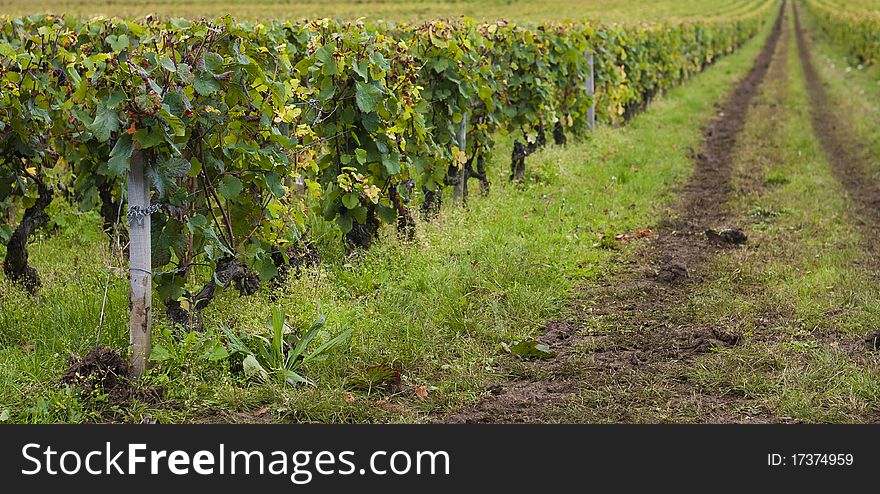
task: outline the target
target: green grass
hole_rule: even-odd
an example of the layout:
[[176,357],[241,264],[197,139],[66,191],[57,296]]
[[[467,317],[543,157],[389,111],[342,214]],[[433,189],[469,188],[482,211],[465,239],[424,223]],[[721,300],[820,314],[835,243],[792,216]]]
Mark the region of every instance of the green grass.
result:
[[[240,298],[231,291],[223,293],[206,311],[207,326],[213,333],[221,323],[237,329],[262,330],[273,306],[286,310],[295,326],[306,326],[322,312],[328,313],[328,329],[355,328],[349,349],[305,370],[318,386],[292,389],[256,384],[228,371],[229,363],[214,364],[201,357],[201,338],[194,334],[179,344],[157,316],[155,342],[171,350],[172,358],[151,370],[147,383],[164,387],[164,402],[157,404],[138,403],[123,409],[108,403],[105,398],[70,395],[56,383],[70,353],[82,354],[94,345],[108,263],[94,215],[65,215],[72,226],[51,238],[40,238],[32,247],[32,263],[43,273],[45,287],[36,301],[0,279],[0,411],[9,410],[12,421],[139,421],[146,415],[163,422],[234,421],[406,422],[422,420],[427,412],[438,413],[475,400],[485,385],[497,378],[510,358],[499,351],[498,344],[533,335],[545,321],[561,315],[575,286],[621,266],[630,247],[611,249],[596,247],[601,232],[620,233],[653,226],[671,199],[670,190],[691,172],[690,150],[698,145],[701,127],[729,86],[749,68],[770,26],[759,37],[692,80],[687,87],[673,90],[625,128],[599,128],[594,135],[563,148],[550,147],[527,159],[532,181],[522,188],[508,184],[502,174],[508,163],[509,141],[502,145],[492,163],[494,188],[488,198],[472,197],[467,210],[449,209],[434,224],[419,224],[418,241],[407,246],[390,230],[374,248],[355,259],[343,258],[336,235],[319,236],[324,263],[283,289],[274,303],[265,289],[252,297]],[[118,272],[111,279],[102,343],[123,349],[127,341],[127,282]],[[403,388],[398,394],[354,390],[353,382],[375,365],[388,365],[401,370]],[[412,396],[416,385],[430,390],[426,401]]]
[[[866,263],[862,233],[842,186],[837,182],[809,124],[811,116],[794,36],[789,43],[787,78],[769,82],[762,101],[751,114],[738,150],[737,165],[741,176],[760,174],[762,169],[786,180],[767,181],[763,186],[745,188],[730,205],[736,212],[759,208],[785,213],[752,219],[749,235],[752,247],[719,256],[711,269],[715,280],[703,286],[688,309],[701,325],[731,327],[734,321],[747,336],[745,345],[721,350],[699,360],[692,369],[692,378],[705,393],[746,398],[747,406],[765,410],[777,418],[811,422],[870,422],[880,409],[880,368],[862,340],[877,330],[876,321],[880,320],[880,289],[874,276],[863,268]],[[828,118],[850,118],[857,122],[868,117],[851,100],[842,97],[860,87],[824,71],[832,93],[839,97],[841,112]],[[817,53],[826,54],[830,48],[823,44]]]
[[486,20],[507,19],[538,21],[589,18],[616,21],[657,20],[671,18],[699,18],[743,14],[755,11],[755,5],[766,3],[767,0],[736,0],[731,2],[719,0],[671,0],[634,2],[630,0],[549,0],[542,2],[532,2],[524,0],[336,0],[320,1],[316,0],[258,1],[226,0],[213,1],[205,0],[155,0],[136,2],[124,0],[81,0],[74,2],[58,0],[0,0],[0,15],[27,15],[50,12],[60,14],[119,16],[143,16],[149,14],[197,18],[214,17],[230,14],[240,20],[283,18],[314,18],[328,17],[354,19],[361,18],[395,20],[422,20],[440,17],[456,17],[462,15]]
[[[745,228],[750,241],[742,248],[721,250],[704,264],[680,303],[659,307],[663,313],[651,322],[686,331],[720,329],[744,334],[741,345],[717,348],[697,357],[668,358],[605,373],[597,371],[592,355],[602,335],[643,329],[638,324],[600,316],[585,322],[585,330],[599,339],[588,338],[570,366],[583,387],[577,395],[545,412],[552,420],[566,422],[759,422],[763,421],[842,422],[876,422],[880,408],[880,366],[863,339],[876,331],[880,313],[880,288],[864,248],[864,229],[844,190],[834,176],[810,124],[810,108],[789,15],[788,44],[780,43],[781,60],[774,61],[760,94],[752,104],[743,133],[738,136],[733,171],[734,195],[728,204],[729,224]],[[876,73],[841,69],[842,53],[822,43],[817,53],[835,61],[823,65],[829,91],[840,101],[840,113],[827,117],[851,120],[862,142],[875,143],[880,114],[873,103],[880,100]],[[864,99],[852,98],[852,94],[864,94]]]

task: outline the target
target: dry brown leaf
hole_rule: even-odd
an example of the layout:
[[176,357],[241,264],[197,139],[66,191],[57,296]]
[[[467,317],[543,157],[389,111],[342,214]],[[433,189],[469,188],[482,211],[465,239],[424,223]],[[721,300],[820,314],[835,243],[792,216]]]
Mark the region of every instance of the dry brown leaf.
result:
[[415,393],[418,398],[423,399],[427,399],[429,394],[427,388],[424,386],[416,386],[415,389]]

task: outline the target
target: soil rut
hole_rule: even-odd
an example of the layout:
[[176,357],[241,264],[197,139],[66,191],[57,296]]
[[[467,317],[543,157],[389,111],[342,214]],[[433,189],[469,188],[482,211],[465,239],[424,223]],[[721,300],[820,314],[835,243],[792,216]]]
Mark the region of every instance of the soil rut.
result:
[[[522,373],[530,377],[494,385],[489,388],[490,395],[474,406],[440,418],[438,422],[455,423],[493,422],[554,422],[555,411],[586,386],[604,387],[600,417],[583,417],[584,421],[605,421],[624,422],[638,420],[629,414],[628,401],[636,398],[627,395],[633,380],[642,385],[660,373],[664,366],[700,355],[715,347],[737,345],[742,336],[714,328],[699,328],[675,323],[671,314],[686,301],[692,287],[701,280],[699,266],[711,253],[742,241],[737,229],[728,229],[729,214],[725,207],[731,192],[732,159],[737,137],[743,129],[749,108],[768,72],[784,28],[785,2],[783,2],[768,39],[747,75],[737,83],[714,120],[704,129],[701,147],[694,155],[694,173],[680,188],[673,212],[659,227],[654,242],[639,251],[631,269],[601,284],[584,288],[578,296],[576,314],[571,318],[550,323],[540,339],[559,354],[556,359],[523,365]],[[595,325],[598,320],[611,330],[593,336],[583,329]],[[585,382],[583,374],[586,369],[590,382]]]
[[[868,272],[875,273],[880,272],[880,245],[876,240],[880,235],[880,186],[869,173],[874,161],[870,153],[870,147],[861,142],[846,118],[842,118],[840,108],[829,95],[814,65],[810,52],[810,44],[805,31],[801,25],[797,7],[794,8],[795,27],[799,57],[804,73],[811,110],[811,124],[820,144],[836,178],[844,187],[849,198],[855,206],[863,241],[862,249],[867,254],[863,261]],[[867,339],[867,344],[875,349],[880,348],[880,331]]]

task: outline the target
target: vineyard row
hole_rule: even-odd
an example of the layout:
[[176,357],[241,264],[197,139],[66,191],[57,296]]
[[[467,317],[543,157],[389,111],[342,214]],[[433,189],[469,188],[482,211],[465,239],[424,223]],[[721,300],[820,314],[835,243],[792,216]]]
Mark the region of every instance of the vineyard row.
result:
[[[232,284],[243,294],[255,293],[260,283],[278,277],[310,256],[305,229],[310,208],[338,225],[349,248],[368,247],[382,223],[396,224],[402,235],[412,235],[414,209],[429,219],[440,210],[443,187],[452,186],[458,199],[465,200],[468,179],[477,178],[484,192],[489,188],[490,157],[498,135],[514,135],[511,179],[525,178],[525,158],[546,142],[548,133],[559,145],[584,129],[590,107],[601,122],[619,124],[661,92],[684,81],[756,34],[776,2],[761,0],[747,16],[711,21],[621,25],[590,23],[524,25],[508,22],[481,24],[466,19],[397,25],[331,21],[240,24],[227,17],[215,21],[86,19],[45,16],[0,19],[0,238],[6,245],[5,276],[34,292],[41,286],[38,272],[28,264],[27,240],[48,221],[46,209],[56,197],[64,197],[84,211],[99,210],[107,231],[120,230],[126,210],[131,223],[147,221],[152,231],[150,264],[157,290],[172,320],[191,327],[199,325],[198,314],[220,287]],[[124,186],[133,163],[143,166],[151,207],[128,207]],[[587,58],[593,58],[594,77],[591,82]]]

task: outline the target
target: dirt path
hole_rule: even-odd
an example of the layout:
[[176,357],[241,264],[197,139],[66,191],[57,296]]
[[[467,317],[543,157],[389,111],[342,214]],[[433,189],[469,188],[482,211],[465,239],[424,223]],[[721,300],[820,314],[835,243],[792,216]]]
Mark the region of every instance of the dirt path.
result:
[[[557,410],[584,388],[586,382],[602,390],[594,417],[581,417],[585,421],[629,422],[639,420],[628,411],[644,404],[633,401],[651,400],[649,393],[658,380],[677,379],[677,366],[716,347],[735,345],[741,341],[741,335],[717,329],[697,327],[675,316],[701,278],[700,266],[713,252],[733,246],[742,240],[739,230],[729,228],[731,219],[725,206],[731,194],[732,157],[737,138],[743,128],[749,108],[766,77],[785,31],[783,4],[767,41],[748,74],[736,85],[714,120],[704,129],[702,146],[695,156],[694,173],[680,189],[671,214],[659,227],[654,241],[638,252],[631,268],[598,285],[584,288],[575,303],[578,309],[573,317],[549,323],[540,339],[559,354],[556,358],[547,362],[524,363],[512,371],[521,378],[489,387],[491,395],[472,407],[441,418],[440,422],[459,423],[488,422],[536,422],[571,421],[571,417],[557,414]],[[608,331],[593,334],[585,328],[602,324]],[[714,397],[706,397],[705,406],[713,407]],[[714,421],[727,421],[714,413]]]
[[[867,254],[864,268],[873,273],[880,273],[880,245],[877,241],[880,236],[880,187],[869,172],[874,160],[870,155],[869,147],[860,141],[853,128],[829,95],[814,65],[806,32],[801,25],[797,7],[794,11],[795,26],[799,57],[804,72],[811,109],[811,124],[835,176],[845,189],[849,198],[856,207],[864,241],[861,247]],[[880,332],[869,337],[869,343],[875,348],[880,347]]]

